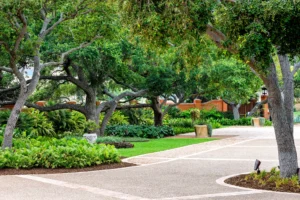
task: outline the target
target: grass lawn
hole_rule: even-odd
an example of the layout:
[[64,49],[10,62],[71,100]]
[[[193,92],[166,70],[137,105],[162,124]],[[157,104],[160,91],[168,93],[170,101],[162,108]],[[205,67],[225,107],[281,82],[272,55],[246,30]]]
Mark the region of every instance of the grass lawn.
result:
[[122,149],[118,150],[123,157],[130,157],[144,154],[156,152],[171,149],[189,145],[211,141],[217,139],[207,138],[164,138],[162,139],[152,139],[148,142],[131,142],[134,144],[134,148]]

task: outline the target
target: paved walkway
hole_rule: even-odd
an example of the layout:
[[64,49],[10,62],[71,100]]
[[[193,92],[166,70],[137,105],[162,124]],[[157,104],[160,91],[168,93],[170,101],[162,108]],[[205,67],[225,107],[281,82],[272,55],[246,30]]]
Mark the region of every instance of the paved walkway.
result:
[[[35,175],[9,176],[0,176],[0,200],[37,200],[41,199],[46,200],[79,200],[83,199],[96,200],[115,200],[119,199],[128,200],[182,200],[215,199],[233,200],[238,199],[266,199],[270,200],[295,199],[300,199],[300,194],[292,194],[278,193],[231,187],[223,183],[224,177],[245,172],[252,171],[255,159],[260,159],[262,162],[261,167],[268,170],[272,167],[278,165],[277,156],[277,150],[272,127],[257,128],[251,127],[233,127],[214,130],[213,134],[222,136],[231,135],[236,136],[220,140],[207,143],[198,144],[180,148],[126,159],[126,161],[139,164],[139,166],[134,167],[100,171],[63,174]],[[295,127],[295,136],[298,153],[300,148],[300,126]]]

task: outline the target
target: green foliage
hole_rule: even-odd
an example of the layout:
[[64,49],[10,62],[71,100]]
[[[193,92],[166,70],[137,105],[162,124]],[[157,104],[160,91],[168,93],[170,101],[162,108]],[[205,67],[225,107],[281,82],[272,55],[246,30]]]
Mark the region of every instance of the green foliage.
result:
[[200,117],[201,115],[201,119],[205,120],[206,119],[221,119],[225,118],[224,113],[217,110],[218,109],[213,108],[209,110],[205,110],[203,108],[201,111]]
[[[128,125],[129,123],[128,121],[128,117],[124,115],[121,111],[115,111],[112,116],[108,123],[108,125]],[[100,118],[100,124],[104,117],[104,115],[101,115]]]
[[87,122],[86,120],[85,127],[85,132],[90,133],[95,132],[95,130],[99,128],[99,127],[98,123],[97,125],[95,121],[89,120]]
[[123,139],[120,137],[110,136],[106,136],[104,137],[98,137],[96,141],[96,143],[114,143],[123,142]]
[[129,137],[133,137],[150,138],[162,138],[167,136],[171,136],[175,135],[175,134],[172,128],[167,126],[158,126],[160,127],[141,125],[124,125],[122,126],[107,126],[106,131],[105,129],[105,134],[109,136]]
[[153,110],[151,109],[146,108],[142,109],[132,109],[122,110],[122,112],[126,117],[128,120],[129,124],[134,125],[153,125],[154,123],[153,119],[154,117]]
[[297,174],[289,178],[281,178],[280,175],[280,171],[275,167],[273,167],[270,171],[270,172],[265,171],[267,170],[262,170],[260,174],[253,172],[245,176],[245,179],[248,181],[255,180],[253,181],[258,181],[259,184],[264,185],[268,183],[271,185],[272,184],[274,184],[276,188],[283,188],[288,186],[288,187],[292,186],[293,187],[300,187]]
[[[55,135],[55,131],[51,122],[48,121],[47,118],[44,113],[37,111],[39,110],[30,109],[26,112],[21,113],[16,126],[17,130],[15,132],[16,136],[22,136],[22,135],[31,137],[44,136],[53,136]],[[0,112],[0,120],[1,124],[7,124],[8,119],[10,115],[11,111],[4,111]]]
[[191,119],[191,112],[189,110],[185,110],[180,112],[178,117],[181,118],[187,118]]
[[145,142],[149,141],[149,139],[137,137],[125,137],[109,136],[106,136],[102,137],[98,137],[96,141],[98,143],[110,143],[127,142]]
[[172,127],[177,127],[188,128],[193,127],[193,124],[191,119],[189,118],[173,118],[175,119],[171,119],[165,120],[165,124]]
[[238,120],[228,119],[225,118],[221,119],[215,121],[221,124],[221,125],[228,126],[240,125],[251,126],[251,118],[241,118]]
[[193,122],[198,119],[200,118],[200,110],[198,109],[192,109],[190,110],[191,116],[191,118]]
[[216,2],[208,0],[198,0],[191,2],[181,2],[174,0],[167,0],[151,1],[143,0],[138,2],[133,0],[121,0],[119,5],[122,11],[122,20],[129,25],[133,33],[140,35],[142,34],[144,38],[155,46],[165,46],[170,41],[175,44],[179,43],[183,39],[190,38],[191,35],[196,37],[206,29],[206,25],[212,18],[212,10]]
[[180,112],[180,108],[179,110],[176,106],[171,107],[168,111],[168,115],[172,118],[177,118],[179,115],[181,111]]
[[[120,158],[118,153],[115,148],[109,145],[94,145],[90,144],[85,140],[78,140],[74,138],[70,139],[59,139],[43,137],[39,137],[35,139],[14,139],[13,144],[13,148],[11,149],[0,150],[0,168],[31,168],[35,167],[50,168],[79,168],[107,163],[120,162]],[[0,136],[0,142],[4,139]]]
[[182,134],[186,133],[193,132],[195,131],[193,127],[172,127],[176,135],[178,134]]
[[72,117],[72,112],[69,110],[63,109],[65,110],[58,110],[45,113],[49,121],[51,121],[56,132],[61,133],[65,132],[66,131],[74,131],[78,129],[77,126],[78,124],[78,127],[82,127],[84,122],[85,122],[85,118],[80,118],[77,113],[77,115],[76,117],[77,121],[73,120]]
[[299,11],[300,7],[299,3],[294,3],[294,1],[285,1],[273,0],[269,1],[259,0],[255,0],[251,1],[237,1],[234,3],[229,3],[224,6],[220,6],[217,13],[219,25],[222,26],[224,33],[230,37],[232,43],[236,43],[241,55],[244,59],[250,59],[255,57],[255,59],[261,66],[261,70],[263,70],[270,65],[270,55],[274,52],[273,45],[279,47],[280,47],[280,53],[285,54],[290,54],[295,55],[299,53],[299,35],[294,33],[300,30],[299,24],[297,23],[300,19]]

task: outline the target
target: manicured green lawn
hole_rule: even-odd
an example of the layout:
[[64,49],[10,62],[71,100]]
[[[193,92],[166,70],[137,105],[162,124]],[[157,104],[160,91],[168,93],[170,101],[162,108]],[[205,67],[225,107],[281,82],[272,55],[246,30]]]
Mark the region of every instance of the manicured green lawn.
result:
[[148,142],[133,142],[134,146],[134,148],[124,149],[119,149],[121,156],[126,157],[130,157],[144,154],[156,152],[171,149],[189,145],[194,144],[211,141],[217,139],[207,138],[164,138],[162,139],[153,139]]

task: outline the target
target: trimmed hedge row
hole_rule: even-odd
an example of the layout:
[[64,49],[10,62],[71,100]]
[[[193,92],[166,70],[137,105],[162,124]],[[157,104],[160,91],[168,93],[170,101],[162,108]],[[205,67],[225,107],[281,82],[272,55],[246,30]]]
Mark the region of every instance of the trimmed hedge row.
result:
[[160,127],[141,125],[122,125],[120,126],[107,126],[105,133],[107,135],[111,136],[128,137],[132,137],[151,138],[162,138],[168,136],[174,136],[175,134],[172,128],[167,126],[158,126]]
[[[109,163],[120,162],[120,156],[116,148],[110,145],[96,145],[90,144],[84,139],[79,140],[74,138],[70,139],[59,139],[43,137],[39,137],[35,139],[30,139],[26,138],[13,140],[13,148],[11,149],[0,150],[0,168],[31,168],[35,167],[48,168],[80,168],[88,166],[98,165],[104,163]],[[0,137],[1,144],[4,137]]]

